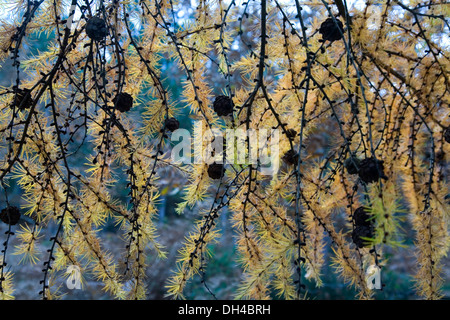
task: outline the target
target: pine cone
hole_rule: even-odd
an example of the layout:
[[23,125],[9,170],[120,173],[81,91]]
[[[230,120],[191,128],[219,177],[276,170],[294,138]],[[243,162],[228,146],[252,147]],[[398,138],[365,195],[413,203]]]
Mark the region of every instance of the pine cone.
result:
[[85,27],[86,33],[90,38],[96,41],[99,41],[106,37],[108,33],[106,22],[102,19],[97,17],[91,17],[87,22]]
[[371,226],[367,226],[361,225],[363,226],[356,226],[353,231],[352,234],[352,240],[355,245],[359,248],[365,247],[371,244],[367,240],[361,239],[364,238],[373,238],[373,227]]
[[286,152],[282,158],[282,159],[286,164],[290,165],[294,165],[298,163],[299,157],[298,155],[294,150],[290,149],[290,150]]
[[327,40],[332,42],[338,40],[342,39],[342,35],[344,31],[342,22],[338,19],[336,18],[337,25],[332,18],[327,18],[321,25],[319,31],[319,32],[322,36],[323,41]]
[[344,166],[349,174],[353,175],[358,173],[358,169],[360,165],[360,160],[356,157],[350,156],[352,157],[347,158],[344,163]]
[[374,232],[373,220],[370,219],[370,215],[368,210],[364,207],[359,207],[354,211],[353,216],[354,228],[352,233],[352,237],[353,243],[357,244],[357,247],[361,248],[370,244],[365,240],[361,238],[373,238]]
[[133,104],[133,97],[129,94],[125,92],[123,92],[119,94],[112,100],[118,111],[119,110],[121,112],[126,112],[130,110]]
[[449,127],[445,130],[444,134],[444,138],[447,143],[450,143],[450,127]]
[[168,130],[172,132],[178,129],[179,127],[179,121],[175,118],[171,117],[173,118],[166,119],[165,126]]
[[365,226],[367,227],[372,226],[372,220],[368,220],[371,218],[367,209],[363,207],[360,207],[356,209],[353,214],[353,220],[356,226]]
[[26,88],[22,89],[17,89],[15,93],[11,107],[16,107],[20,110],[25,110],[30,108],[33,103],[33,100],[31,94],[31,90]]
[[19,210],[17,207],[13,206],[9,206],[5,208],[0,212],[0,220],[6,224],[13,225],[17,224],[19,220],[21,215]]
[[384,169],[383,161],[379,160],[374,159],[376,158],[370,157],[372,158],[367,158],[360,161],[360,164],[358,173],[361,180],[365,182],[366,183],[370,183],[375,182],[379,180],[379,178],[388,179],[385,175],[383,171]]
[[290,139],[294,139],[296,137],[297,133],[294,129],[290,129],[286,130],[286,136]]
[[233,113],[233,103],[232,99],[227,96],[222,95],[217,97],[216,98],[213,104],[214,111],[220,116],[226,116]]
[[211,179],[220,179],[223,175],[223,164],[213,163],[211,164],[210,164],[207,171],[208,171],[208,174]]

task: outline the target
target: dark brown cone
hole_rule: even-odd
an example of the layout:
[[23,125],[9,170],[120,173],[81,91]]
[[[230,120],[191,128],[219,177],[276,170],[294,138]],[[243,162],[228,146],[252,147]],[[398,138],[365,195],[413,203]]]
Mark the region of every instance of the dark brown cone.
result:
[[119,94],[112,100],[118,111],[119,110],[121,112],[126,112],[130,110],[132,108],[133,104],[133,97],[129,94],[125,92],[123,92]]
[[296,137],[297,133],[294,129],[288,129],[286,132],[286,136],[290,139],[294,139]]
[[332,42],[338,40],[342,39],[342,35],[344,31],[342,22],[338,19],[336,18],[337,25],[332,18],[327,18],[321,25],[319,31],[319,32],[322,36],[322,38],[325,42],[327,40]]
[[211,179],[220,179],[223,175],[223,164],[213,163],[209,165],[208,170],[208,174]]
[[17,89],[16,93],[14,95],[13,102],[11,106],[12,107],[16,107],[22,111],[30,108],[33,103],[33,100],[31,94],[31,90],[26,88],[22,89]]
[[364,239],[362,238],[373,238],[373,227],[371,226],[366,226],[362,225],[364,226],[355,226],[355,227],[352,233],[352,240],[355,245],[359,248],[362,248],[367,246],[371,243]]
[[353,214],[353,220],[356,226],[371,226],[372,224],[372,220],[368,220],[371,218],[367,209],[363,207],[360,207],[356,209]]
[[19,220],[21,215],[19,210],[17,207],[13,206],[9,206],[5,208],[0,212],[0,220],[6,224],[13,225],[17,224]]
[[354,157],[350,157],[346,159],[344,163],[344,166],[349,174],[356,174],[358,173],[358,169],[360,164],[360,160],[358,158]]
[[216,98],[213,104],[214,111],[220,116],[226,116],[233,113],[233,103],[232,99],[227,96],[222,95],[217,97]]
[[86,33],[90,38],[96,41],[100,41],[106,37],[108,33],[107,26],[104,20],[100,18],[96,17],[92,17],[92,18],[88,20],[85,27]]
[[168,130],[172,132],[178,129],[179,129],[179,121],[175,118],[171,117],[173,118],[166,119],[166,123],[165,125]]
[[447,143],[450,143],[450,127],[449,127],[445,130],[444,134],[444,138]]
[[383,171],[384,169],[383,161],[379,160],[374,159],[376,158],[370,157],[372,158],[367,158],[362,160],[360,163],[358,174],[362,181],[366,183],[370,183],[375,182],[379,180],[379,178],[387,179]]
[[359,207],[354,211],[353,216],[354,228],[352,234],[352,240],[355,245],[360,248],[370,245],[367,240],[361,238],[373,238],[374,234],[374,230],[373,221],[367,208],[363,207]]
[[282,159],[286,164],[290,165],[294,165],[298,163],[299,156],[298,155],[294,150],[290,149],[290,150],[286,152],[282,158]]

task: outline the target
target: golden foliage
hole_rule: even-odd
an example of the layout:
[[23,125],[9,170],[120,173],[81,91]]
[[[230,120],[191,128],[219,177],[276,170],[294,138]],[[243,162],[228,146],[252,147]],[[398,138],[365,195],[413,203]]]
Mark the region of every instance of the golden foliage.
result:
[[[341,2],[268,0],[240,3],[218,0],[199,1],[186,18],[176,21],[175,10],[184,4],[177,1],[94,1],[91,7],[77,5],[77,1],[18,1],[12,4],[13,18],[0,20],[0,66],[13,66],[16,85],[0,87],[0,186],[7,206],[11,183],[21,188],[21,208],[31,220],[15,234],[20,243],[14,253],[22,256],[22,262],[44,263],[41,295],[44,299],[57,298],[59,293],[50,286],[56,276],[70,265],[77,265],[103,283],[105,290],[117,299],[146,299],[146,274],[149,252],[163,259],[166,253],[158,240],[157,216],[163,170],[175,168],[187,173],[183,197],[176,210],[181,214],[186,210],[198,211],[198,219],[179,252],[178,262],[166,286],[168,297],[184,298],[187,282],[204,275],[214,242],[220,241],[219,217],[226,211],[235,233],[238,258],[243,274],[236,299],[270,299],[273,293],[283,299],[305,298],[305,278],[321,288],[323,267],[330,259],[326,241],[331,241],[331,263],[344,282],[356,288],[358,298],[371,299],[375,293],[366,286],[365,271],[369,265],[388,266],[383,248],[402,245],[402,230],[409,221],[416,234],[415,247],[417,255],[416,286],[419,296],[431,299],[441,298],[443,259],[449,247],[448,165],[450,146],[443,136],[450,125],[450,55],[448,42],[450,6],[443,1],[430,1],[426,6],[419,1],[369,1],[346,12]],[[227,163],[224,177],[218,182],[208,176],[206,162],[183,165],[170,161],[170,134],[165,124],[167,119],[180,115],[184,106],[204,132],[209,129],[280,130],[280,157],[292,150],[298,157],[296,163],[281,163],[280,171],[270,176],[262,174],[259,163]],[[356,227],[353,214],[361,206],[368,208],[374,230],[368,245],[358,247],[352,237]],[[116,222],[124,242],[123,255],[118,258],[104,246],[100,233],[109,220]],[[376,159],[375,180],[349,172],[347,159]],[[220,118],[212,108],[214,97],[227,94],[234,102],[233,115]],[[87,23],[92,16],[101,17],[107,26],[107,35],[100,41],[87,34]],[[6,299],[13,298],[13,278],[1,263],[0,296]],[[337,40],[323,40],[328,35],[319,30],[327,17],[343,23]],[[56,225],[45,260],[39,261],[38,247],[43,229]],[[28,53],[26,46],[33,47],[32,38],[44,35],[51,38],[46,48]],[[126,92],[133,100],[132,110],[120,110],[116,97]],[[203,148],[212,140],[196,135]],[[300,9],[308,7],[315,11],[308,16]],[[177,81],[176,91],[167,84],[168,80]],[[29,89],[28,100],[20,92]],[[211,203],[209,211],[199,206]],[[77,14],[70,18],[71,5]]]

